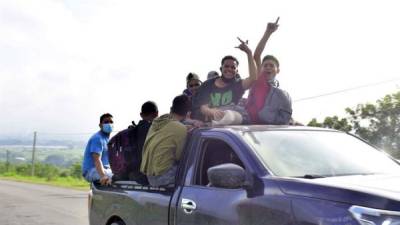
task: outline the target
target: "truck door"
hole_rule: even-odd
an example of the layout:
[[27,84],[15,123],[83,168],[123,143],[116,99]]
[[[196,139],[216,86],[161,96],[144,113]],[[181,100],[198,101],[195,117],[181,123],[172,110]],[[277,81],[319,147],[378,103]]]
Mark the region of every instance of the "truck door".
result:
[[[234,189],[230,189],[211,187],[209,185],[207,174],[207,169],[213,166],[225,163],[233,163],[245,168],[242,162],[236,153],[237,150],[225,141],[221,139],[211,138],[203,138],[200,142],[200,146],[196,151],[197,156],[192,171],[187,172],[193,175],[188,175],[180,196],[177,207],[177,216],[176,221],[178,225],[219,224],[217,225],[227,224],[231,225],[241,223],[238,213],[241,202],[247,198],[246,190],[242,188]],[[193,177],[188,182],[189,176]]]

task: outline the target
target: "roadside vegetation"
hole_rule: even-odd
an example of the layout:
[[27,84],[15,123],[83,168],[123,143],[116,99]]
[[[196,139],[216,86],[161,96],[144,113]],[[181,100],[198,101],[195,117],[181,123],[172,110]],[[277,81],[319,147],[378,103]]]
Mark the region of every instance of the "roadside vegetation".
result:
[[11,164],[4,162],[0,162],[0,179],[4,179],[18,181],[52,185],[57,186],[85,190],[89,190],[89,184],[82,178],[81,171],[81,165],[78,161],[68,168],[64,168],[58,167],[54,165],[41,163],[35,163],[34,172],[34,176],[32,176],[32,164]]

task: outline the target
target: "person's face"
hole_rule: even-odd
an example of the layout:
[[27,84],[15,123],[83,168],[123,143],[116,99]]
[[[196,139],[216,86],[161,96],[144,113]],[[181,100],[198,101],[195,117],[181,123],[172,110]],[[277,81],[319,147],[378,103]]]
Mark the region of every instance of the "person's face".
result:
[[223,76],[228,79],[234,79],[238,71],[238,66],[236,61],[231,59],[228,59],[224,61],[222,67],[221,65],[221,70],[222,76]]
[[200,81],[192,79],[192,80],[189,81],[188,86],[189,89],[192,94],[195,94],[197,90],[200,86],[201,85]]
[[105,117],[99,125],[101,129],[102,127],[102,125],[108,123],[114,124],[113,123],[113,118],[111,117]]
[[261,70],[261,73],[266,75],[267,77],[267,79],[271,79],[275,77],[279,72],[279,69],[276,64],[275,61],[268,59],[263,62]]

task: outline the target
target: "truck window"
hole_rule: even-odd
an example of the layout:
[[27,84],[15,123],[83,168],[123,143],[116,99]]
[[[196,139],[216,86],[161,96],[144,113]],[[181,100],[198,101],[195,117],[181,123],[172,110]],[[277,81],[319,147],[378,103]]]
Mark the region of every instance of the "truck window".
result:
[[202,143],[201,154],[197,163],[197,167],[195,179],[195,185],[207,186],[209,182],[207,175],[207,170],[211,167],[222,164],[227,163],[233,163],[242,167],[245,168],[242,162],[232,148],[228,144],[221,140],[215,139],[209,139]]

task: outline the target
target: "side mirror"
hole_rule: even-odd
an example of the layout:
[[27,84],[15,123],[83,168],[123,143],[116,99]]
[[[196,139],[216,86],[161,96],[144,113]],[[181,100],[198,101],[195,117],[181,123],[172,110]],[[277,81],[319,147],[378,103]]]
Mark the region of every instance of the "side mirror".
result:
[[246,175],[245,170],[241,167],[235,164],[229,163],[219,165],[208,168],[207,173],[210,184],[210,186],[214,187],[234,189],[243,187],[245,185]]

